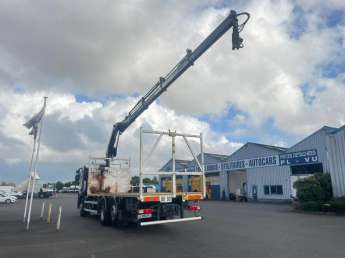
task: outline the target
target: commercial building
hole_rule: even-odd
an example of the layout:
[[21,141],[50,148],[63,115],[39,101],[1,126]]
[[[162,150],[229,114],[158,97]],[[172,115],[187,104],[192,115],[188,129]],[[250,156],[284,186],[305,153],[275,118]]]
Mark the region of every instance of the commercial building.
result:
[[[327,172],[331,174],[334,196],[345,196],[345,126],[340,128],[334,128],[325,126],[315,132],[289,148],[280,147],[248,142],[236,151],[230,155],[223,155],[204,153],[207,192],[208,198],[213,200],[228,199],[235,195],[246,195],[250,200],[275,201],[289,201],[296,193],[293,185],[296,180],[320,172]],[[176,163],[176,171],[194,171],[196,161],[179,160]],[[192,191],[191,183],[191,178],[184,176],[179,178],[180,189]],[[172,163],[171,160],[160,170],[168,171],[172,171]],[[200,161],[200,154],[198,157]]]
[[242,192],[250,198],[255,200],[262,199],[288,199],[290,194],[288,183],[286,180],[289,176],[289,169],[286,167],[279,166],[279,155],[286,152],[285,148],[254,143],[247,143],[231,155],[230,155],[227,163],[223,164],[221,174],[226,183],[222,185],[222,191],[224,191],[226,196],[230,196],[230,194],[237,195]]
[[327,145],[329,164],[329,169],[331,176],[333,192],[334,196],[340,197],[341,196],[345,196],[345,126],[344,126],[328,134],[327,139]]

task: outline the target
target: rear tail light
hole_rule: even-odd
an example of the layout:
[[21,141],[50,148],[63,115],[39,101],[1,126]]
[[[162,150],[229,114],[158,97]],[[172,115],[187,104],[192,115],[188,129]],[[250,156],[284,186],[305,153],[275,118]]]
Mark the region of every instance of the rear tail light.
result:
[[188,206],[188,209],[192,211],[200,211],[200,209],[201,209],[199,205],[192,205]]
[[151,214],[155,211],[154,210],[149,208],[147,209],[140,209],[138,210],[138,214]]

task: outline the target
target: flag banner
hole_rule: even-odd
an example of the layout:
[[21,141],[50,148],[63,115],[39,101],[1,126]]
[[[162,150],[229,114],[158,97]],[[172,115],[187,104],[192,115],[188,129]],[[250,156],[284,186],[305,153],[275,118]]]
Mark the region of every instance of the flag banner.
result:
[[[26,229],[29,230],[29,225],[30,225],[32,205],[35,186],[36,180],[41,180],[36,170],[39,156],[40,144],[41,133],[42,133],[43,120],[42,120],[45,112],[46,104],[47,97],[44,97],[44,103],[42,109],[28,121],[23,125],[30,130],[29,135],[34,135],[34,139],[33,150],[30,165],[29,174],[30,172],[29,182],[27,186],[27,192],[25,206],[24,211],[23,222],[27,223]],[[30,201],[28,192],[29,193],[31,190]],[[40,123],[40,127],[38,131],[38,129]],[[35,147],[37,143],[37,148]],[[38,139],[37,137],[38,134]]]
[[39,123],[42,118],[44,113],[44,107],[45,109],[44,105],[41,110],[34,116],[28,121],[23,125],[29,129],[33,127]]
[[38,125],[35,124],[32,128],[29,133],[29,135],[33,135],[34,137],[35,138],[36,138],[38,130]]
[[29,129],[31,129],[29,133],[29,135],[33,135],[35,139],[36,138],[38,130],[38,125],[42,118],[44,114],[45,110],[45,102],[41,110],[28,121],[26,123],[22,124]]

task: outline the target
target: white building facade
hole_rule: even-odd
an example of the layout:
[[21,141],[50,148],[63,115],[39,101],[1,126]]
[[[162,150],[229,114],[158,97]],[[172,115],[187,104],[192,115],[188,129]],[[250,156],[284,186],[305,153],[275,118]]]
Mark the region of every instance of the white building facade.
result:
[[327,152],[329,163],[329,169],[331,176],[333,192],[334,196],[338,197],[345,196],[345,125],[337,130],[327,135],[327,141],[326,139],[327,148],[328,152]]
[[[315,132],[289,148],[280,147],[248,142],[232,154],[228,156],[207,153],[205,156],[205,171],[207,179],[208,198],[213,200],[230,199],[237,195],[243,195],[247,196],[249,200],[268,201],[289,201],[296,195],[296,191],[293,187],[294,182],[300,178],[307,177],[316,173],[330,173],[331,175],[334,196],[345,196],[345,126],[338,129],[325,126]],[[191,161],[185,168],[195,166],[195,162]],[[188,189],[188,185],[182,188]],[[189,181],[184,180],[186,184]]]

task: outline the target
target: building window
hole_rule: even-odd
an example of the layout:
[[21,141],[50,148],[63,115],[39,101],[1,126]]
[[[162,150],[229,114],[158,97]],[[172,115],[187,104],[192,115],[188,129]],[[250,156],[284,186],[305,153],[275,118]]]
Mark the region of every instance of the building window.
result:
[[271,194],[277,194],[277,186],[276,185],[272,185],[271,184],[270,189]]
[[283,193],[283,189],[282,185],[264,185],[264,194],[267,195],[282,195]]
[[315,164],[311,164],[299,165],[291,166],[291,174],[294,175],[305,175],[319,173],[323,173],[323,167],[322,163],[317,163]]

